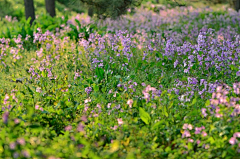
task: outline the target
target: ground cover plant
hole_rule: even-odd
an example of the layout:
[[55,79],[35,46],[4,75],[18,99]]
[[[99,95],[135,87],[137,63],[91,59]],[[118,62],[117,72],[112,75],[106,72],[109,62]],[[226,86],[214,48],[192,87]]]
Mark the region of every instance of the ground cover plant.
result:
[[[123,16],[117,20],[108,20],[94,21],[84,15],[80,15],[72,18],[62,17],[62,22],[59,18],[57,28],[50,31],[41,25],[37,28],[30,28],[31,35],[23,33],[2,32],[0,40],[0,84],[1,117],[0,128],[0,158],[155,158],[239,158],[240,148],[240,122],[239,118],[240,110],[239,100],[240,88],[240,55],[240,30],[239,25],[240,13],[225,9],[214,11],[210,8],[193,9],[191,6],[171,9],[164,9],[157,13],[147,9],[141,8],[136,9],[135,14]],[[0,22],[8,25],[12,23],[21,25],[29,23],[4,19]]]

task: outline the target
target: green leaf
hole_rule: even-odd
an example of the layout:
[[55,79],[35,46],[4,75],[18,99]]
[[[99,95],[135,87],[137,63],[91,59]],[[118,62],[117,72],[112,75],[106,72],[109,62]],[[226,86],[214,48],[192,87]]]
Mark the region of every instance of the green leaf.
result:
[[205,104],[205,106],[209,106],[210,104],[210,100],[207,100]]
[[191,104],[189,105],[192,106],[197,102],[197,98],[194,98]]
[[163,113],[167,118],[168,116],[168,114],[166,106],[163,106]]
[[193,147],[192,143],[189,142],[188,145],[188,150],[194,149],[193,148]]
[[230,65],[231,70],[237,70],[237,69],[234,65]]
[[126,58],[124,58],[123,61],[124,63],[128,63],[128,59]]
[[222,156],[223,159],[227,154],[227,151],[223,151]]
[[98,78],[98,79],[102,80],[104,77],[104,70],[101,68],[96,68],[96,74]]
[[99,91],[99,89],[98,85],[94,84],[93,83],[93,88],[95,92]]
[[32,129],[37,129],[42,127],[38,124],[36,123],[35,123],[32,124],[28,126],[28,127]]
[[144,122],[144,123],[148,125],[150,122],[151,118],[149,114],[142,108],[140,106],[139,111],[140,117]]
[[163,120],[157,122],[152,126],[152,130],[156,129],[157,128],[161,125],[163,125],[165,121]]
[[113,63],[112,66],[112,68],[115,68],[117,64],[115,63]]

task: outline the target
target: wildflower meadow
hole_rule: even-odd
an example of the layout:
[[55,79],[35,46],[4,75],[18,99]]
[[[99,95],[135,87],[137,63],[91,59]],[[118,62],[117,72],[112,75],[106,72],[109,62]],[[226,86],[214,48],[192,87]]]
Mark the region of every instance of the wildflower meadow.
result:
[[152,158],[191,159],[222,158],[235,159],[240,158],[240,13],[227,8],[220,8],[216,10],[209,8],[178,7],[174,8],[164,8],[156,13],[150,8],[144,8],[138,7],[133,14],[129,8],[128,14],[116,19],[94,20],[84,14],[79,14],[75,16],[61,16],[53,18],[45,15],[39,15],[36,20],[36,24],[31,26],[28,21],[20,21],[13,17],[7,16],[0,21],[0,100],[1,104],[0,115],[0,158],[46,158],[50,159],[69,158],[107,158],[112,159],[125,158],[129,159]]

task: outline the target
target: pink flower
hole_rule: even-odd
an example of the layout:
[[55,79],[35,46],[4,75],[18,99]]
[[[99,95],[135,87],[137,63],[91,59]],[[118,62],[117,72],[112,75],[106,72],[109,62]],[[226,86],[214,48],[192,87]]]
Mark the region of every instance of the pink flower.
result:
[[201,111],[203,116],[206,117],[207,115],[206,110],[207,112],[206,108],[202,108]]
[[78,132],[80,132],[84,131],[84,125],[81,123],[79,123],[77,129]]
[[209,144],[205,145],[205,149],[209,149],[211,147],[208,145]]
[[20,123],[20,120],[16,118],[15,120],[14,118],[14,123],[16,124]]
[[20,138],[16,140],[18,141],[17,142],[21,145],[25,145],[25,139],[24,138]]
[[201,142],[202,141],[198,140],[195,142],[199,145]]
[[131,109],[133,102],[133,101],[134,100],[130,99],[127,101],[127,103]]
[[237,138],[235,137],[240,138],[240,132],[235,132],[237,133],[234,133],[233,137],[234,137]]
[[216,106],[217,105],[219,104],[219,100],[217,99],[212,99],[211,102],[211,104]]
[[202,135],[203,137],[207,136],[207,133],[204,131],[203,130]]
[[189,131],[190,130],[194,129],[193,128],[193,127],[190,123],[188,126]]
[[145,89],[146,92],[149,92],[151,90],[151,86],[149,84]]
[[236,143],[236,138],[235,137],[231,137],[229,141],[230,144],[233,145]]
[[185,130],[188,128],[188,124],[184,124],[182,128]]
[[113,127],[110,128],[114,130],[115,130],[119,127],[116,125]]
[[81,119],[82,121],[87,122],[88,120],[87,121],[87,116],[82,116]]
[[195,134],[200,134],[202,129],[200,126],[200,128],[196,127],[195,130]]
[[39,109],[39,105],[35,105],[35,109],[38,110]]
[[222,104],[227,103],[227,98],[225,97],[220,97],[220,103],[224,103]]
[[65,127],[65,131],[69,131],[73,128],[71,127],[73,126],[69,125]]
[[216,93],[214,93],[216,92],[212,93],[212,99],[216,98]]
[[4,99],[5,101],[9,99],[10,98],[8,94],[6,94]]
[[143,90],[142,93],[144,94],[144,98],[148,100],[150,99],[150,95],[147,91]]
[[217,97],[218,99],[222,96],[221,93],[217,93],[216,95],[216,99]]
[[218,86],[216,89],[216,92],[221,92],[222,90],[222,86]]
[[191,135],[189,131],[187,130],[185,130],[182,135],[182,138],[187,137],[191,137]]
[[222,114],[218,114],[218,113],[214,115],[218,118],[219,118],[223,116]]
[[192,143],[194,142],[194,140],[190,138],[187,140]]
[[120,119],[117,119],[119,125],[122,125],[123,123],[123,122],[122,118],[118,118]]

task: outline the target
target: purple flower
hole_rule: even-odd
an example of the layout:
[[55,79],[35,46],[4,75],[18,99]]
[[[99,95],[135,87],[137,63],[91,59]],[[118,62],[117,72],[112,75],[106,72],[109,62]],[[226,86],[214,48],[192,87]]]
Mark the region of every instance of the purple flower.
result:
[[44,55],[42,54],[43,52],[43,48],[39,48],[41,49],[38,51],[36,51],[38,57],[40,58]]
[[117,87],[122,87],[122,85],[120,84],[118,84]]
[[18,158],[19,156],[18,152],[14,152],[13,157],[14,158]]
[[12,150],[14,150],[16,148],[16,144],[17,143],[13,142],[9,144],[9,148]]
[[240,71],[237,71],[236,76],[240,76]]
[[87,87],[86,89],[85,87],[85,91],[88,95],[89,94],[92,92],[92,87]]
[[30,156],[29,152],[26,150],[22,150],[22,153],[24,157],[29,158]]
[[177,59],[174,63],[174,67],[175,69],[178,64],[179,63]]
[[84,147],[84,145],[83,144],[79,144],[78,147],[80,149]]
[[7,124],[9,115],[9,112],[5,112],[2,117],[3,118],[3,122],[6,124]]

